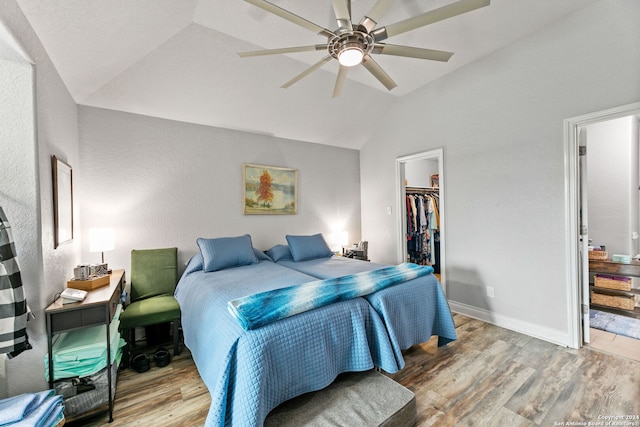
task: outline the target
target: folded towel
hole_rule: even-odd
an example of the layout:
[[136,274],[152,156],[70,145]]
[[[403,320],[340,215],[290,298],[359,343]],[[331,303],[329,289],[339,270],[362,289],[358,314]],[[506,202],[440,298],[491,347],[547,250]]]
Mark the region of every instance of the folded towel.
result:
[[10,427],[55,427],[63,418],[63,400],[62,396],[54,395],[46,398],[43,402],[24,418],[18,422],[10,425]]
[[63,411],[62,396],[56,396],[54,390],[47,390],[36,393],[26,393],[13,397],[0,400],[0,426],[23,427],[48,427],[57,425],[63,418]]
[[228,302],[228,310],[239,322],[245,330],[255,329],[271,322],[336,302],[367,295],[399,283],[432,273],[434,268],[427,266],[422,266],[410,263],[404,263],[397,266],[384,267],[379,269],[336,278],[310,282],[299,285],[267,291],[236,299]]

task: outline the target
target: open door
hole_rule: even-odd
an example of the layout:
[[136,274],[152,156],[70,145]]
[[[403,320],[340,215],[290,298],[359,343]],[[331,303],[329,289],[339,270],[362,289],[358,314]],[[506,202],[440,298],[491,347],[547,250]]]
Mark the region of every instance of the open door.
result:
[[582,343],[590,343],[590,337],[589,303],[590,303],[588,245],[589,247],[588,226],[588,218],[587,155],[586,135],[587,131],[586,127],[578,127],[579,171],[579,223],[579,260],[580,266],[579,273],[581,288],[581,304],[582,336]]
[[586,146],[586,140],[587,136],[586,127],[592,124],[627,116],[640,114],[640,103],[635,103],[567,119],[564,122],[565,169],[566,233],[566,257],[569,263],[566,273],[567,293],[567,319],[569,328],[567,343],[571,348],[579,349],[584,342],[589,342],[589,262],[588,258],[589,232],[587,225],[587,187],[586,180],[587,174],[586,155],[578,156],[579,146]]

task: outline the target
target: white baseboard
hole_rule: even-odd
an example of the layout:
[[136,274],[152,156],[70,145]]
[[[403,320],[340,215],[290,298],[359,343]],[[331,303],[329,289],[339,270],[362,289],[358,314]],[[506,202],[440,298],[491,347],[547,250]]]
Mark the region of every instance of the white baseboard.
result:
[[550,342],[561,346],[570,347],[570,339],[568,333],[544,327],[509,317],[496,314],[486,310],[453,301],[449,301],[450,308],[453,312],[486,322],[500,327],[531,336],[535,338]]

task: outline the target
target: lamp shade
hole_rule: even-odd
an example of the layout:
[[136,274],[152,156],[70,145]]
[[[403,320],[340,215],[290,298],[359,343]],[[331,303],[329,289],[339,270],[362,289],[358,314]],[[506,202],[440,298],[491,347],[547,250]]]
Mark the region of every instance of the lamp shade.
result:
[[92,228],[89,235],[90,239],[89,252],[102,252],[109,251],[114,249],[114,228]]
[[345,231],[335,231],[337,232],[330,233],[328,237],[328,243],[330,247],[333,252],[340,252],[343,246],[348,245],[348,233]]

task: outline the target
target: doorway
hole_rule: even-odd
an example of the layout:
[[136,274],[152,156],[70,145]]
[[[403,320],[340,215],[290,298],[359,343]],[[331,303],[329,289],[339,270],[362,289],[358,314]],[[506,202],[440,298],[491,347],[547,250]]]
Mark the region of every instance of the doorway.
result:
[[432,261],[427,261],[428,265],[435,261],[434,270],[438,273],[442,288],[446,296],[446,287],[445,214],[445,183],[443,167],[443,148],[396,158],[396,187],[398,191],[398,203],[397,207],[398,217],[398,262],[408,262],[411,258],[408,248],[407,217],[407,190],[424,193],[428,197],[437,196],[437,232],[429,235],[432,245],[428,257]]
[[[569,318],[569,335],[571,346],[576,349],[591,341],[589,319],[590,306],[589,265],[588,249],[590,236],[587,218],[588,214],[588,181],[586,156],[579,156],[586,151],[580,146],[588,146],[588,134],[589,127],[630,116],[638,117],[640,113],[640,103],[636,103],[587,115],[565,120],[565,170],[567,212],[567,244],[568,258],[572,267],[568,271],[568,304],[567,311]],[[633,191],[637,191],[637,180]]]

